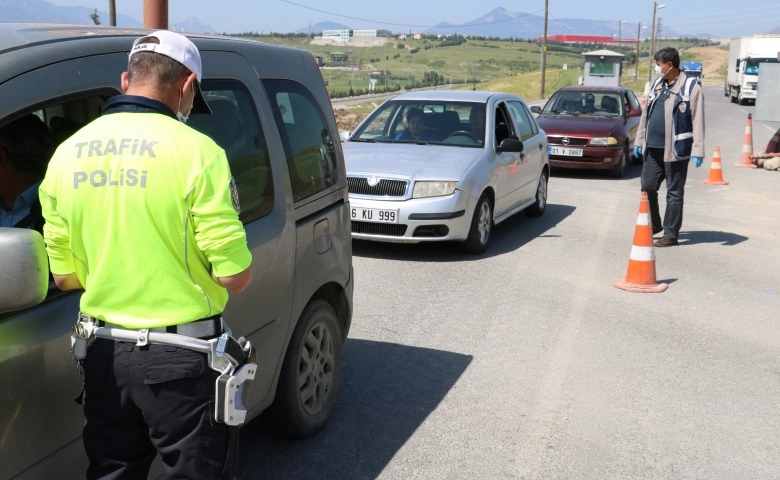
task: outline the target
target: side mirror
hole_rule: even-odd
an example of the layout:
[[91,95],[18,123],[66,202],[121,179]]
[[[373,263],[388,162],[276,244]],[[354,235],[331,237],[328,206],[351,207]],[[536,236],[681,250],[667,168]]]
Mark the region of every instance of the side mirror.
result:
[[510,152],[515,153],[519,153],[523,152],[524,147],[523,142],[517,139],[507,138],[502,140],[497,149],[497,153]]
[[48,260],[42,236],[37,231],[17,228],[0,228],[0,313],[4,313],[34,306],[39,304],[45,299],[48,289]]
[[642,115],[642,110],[640,109],[631,109],[630,111],[629,109],[627,116],[630,117],[638,117]]
[[339,136],[340,142],[342,142],[343,143],[347,141],[351,135],[351,132],[349,131],[341,131],[339,132]]
[[531,106],[530,110],[531,110],[532,113],[541,114],[542,110],[541,107],[537,106]]

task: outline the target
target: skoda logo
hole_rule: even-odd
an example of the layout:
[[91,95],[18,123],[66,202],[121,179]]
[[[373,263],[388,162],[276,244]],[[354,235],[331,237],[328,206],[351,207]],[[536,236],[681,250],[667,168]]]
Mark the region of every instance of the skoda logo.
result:
[[377,186],[380,180],[375,176],[373,176],[367,179],[368,186],[374,187]]
[[564,137],[562,140],[562,144],[567,145],[571,144],[570,143],[570,139],[568,137]]

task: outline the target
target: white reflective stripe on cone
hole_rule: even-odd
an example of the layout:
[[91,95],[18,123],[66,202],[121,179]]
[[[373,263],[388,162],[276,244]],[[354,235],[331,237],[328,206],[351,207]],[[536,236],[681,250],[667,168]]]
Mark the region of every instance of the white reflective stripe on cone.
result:
[[746,126],[745,133],[748,134],[752,134],[752,127],[748,126],[747,128]]
[[742,152],[745,153],[752,153],[753,149],[752,150],[752,145],[743,145]]
[[630,257],[631,260],[638,261],[653,261],[655,260],[653,247],[646,247],[632,246]]
[[722,169],[721,162],[713,162],[711,166],[711,169]]
[[651,225],[650,214],[646,213],[638,213],[637,225],[642,226],[649,226]]

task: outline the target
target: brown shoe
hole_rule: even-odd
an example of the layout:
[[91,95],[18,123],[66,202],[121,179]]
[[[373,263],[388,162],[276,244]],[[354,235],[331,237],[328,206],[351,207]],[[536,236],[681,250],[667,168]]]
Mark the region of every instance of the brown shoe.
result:
[[653,244],[657,247],[666,247],[678,245],[678,240],[676,239],[669,238],[664,236]]

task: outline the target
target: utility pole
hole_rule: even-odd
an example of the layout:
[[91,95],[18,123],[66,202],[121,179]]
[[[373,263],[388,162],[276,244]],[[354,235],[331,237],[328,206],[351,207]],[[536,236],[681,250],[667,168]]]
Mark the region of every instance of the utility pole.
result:
[[627,22],[619,20],[619,40],[618,45],[621,46],[622,46],[622,24]]
[[655,1],[654,6],[653,12],[651,32],[651,38],[649,60],[648,83],[652,80],[652,75],[654,70],[653,66],[654,62],[655,48],[655,26],[656,16],[657,10],[666,7],[663,4],[659,6]]
[[548,14],[549,0],[545,0],[544,30],[543,31],[543,41],[541,59],[541,94],[540,98],[545,100],[545,83],[546,61],[547,45],[548,23]]
[[144,20],[144,29],[161,30],[168,29],[168,0],[144,0],[143,6]]
[[639,80],[638,79],[639,58],[640,46],[641,23],[640,21],[638,24],[637,42],[636,47],[636,58],[635,81]]
[[663,18],[659,17],[657,21],[656,31],[656,35],[658,46],[656,47],[660,50],[661,46],[661,42],[662,24]]
[[109,20],[110,26],[115,26],[117,25],[116,20],[116,7],[115,0],[109,0]]

